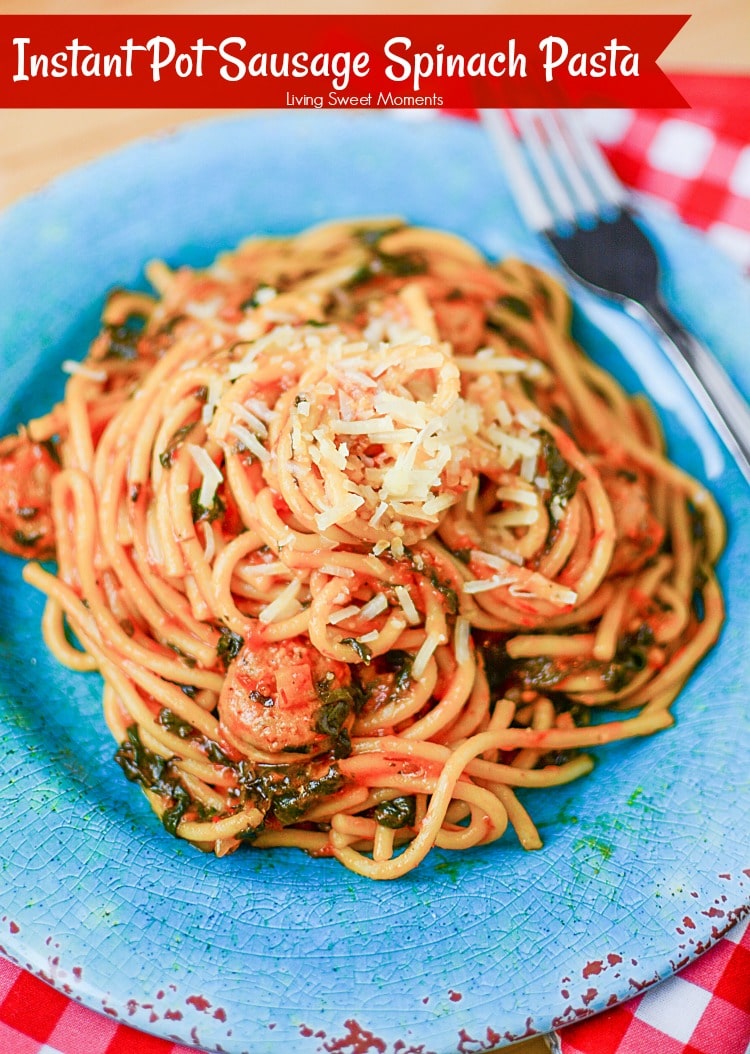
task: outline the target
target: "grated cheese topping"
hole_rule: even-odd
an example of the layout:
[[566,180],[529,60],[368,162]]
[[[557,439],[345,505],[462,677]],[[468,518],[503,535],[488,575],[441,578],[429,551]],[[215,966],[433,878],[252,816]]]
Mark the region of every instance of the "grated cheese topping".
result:
[[[459,372],[453,361],[449,346],[422,332],[409,343],[352,341],[334,325],[318,331],[314,348],[298,337],[297,343],[304,349],[304,361],[288,366],[298,372],[298,385],[287,394],[289,414],[268,424],[268,447],[271,451],[280,441],[292,453],[293,475],[302,496],[294,515],[302,515],[304,527],[323,533],[352,526],[352,533],[373,545],[398,539],[404,544],[390,551],[397,559],[403,556],[403,546],[428,536],[475,478],[468,466],[471,444],[482,426],[482,409],[461,396]],[[277,467],[264,461],[264,477],[277,490]],[[285,327],[278,327],[262,339],[272,349],[278,342],[274,336]],[[398,327],[391,323],[377,335],[393,336]],[[256,414],[248,400],[243,400],[246,411]],[[252,427],[245,414],[243,424]],[[294,342],[285,345],[293,352]]]
[[251,453],[262,462],[267,462],[271,460],[271,454],[261,443],[257,436],[242,425],[234,424],[229,429],[229,434],[239,439],[247,451]]
[[237,417],[238,417],[248,426],[250,430],[261,438],[265,439],[268,434],[266,426],[264,422],[243,405],[236,402],[232,402],[229,407]]
[[104,370],[96,370],[81,363],[74,360],[67,359],[61,364],[61,368],[66,374],[80,376],[98,382],[103,382],[107,380],[107,372]]
[[441,634],[433,633],[429,633],[417,652],[412,667],[412,676],[416,681],[423,675],[430,659],[438,646],[445,642]]
[[388,601],[384,593],[378,593],[369,601],[363,606],[359,612],[360,617],[366,621],[375,617],[385,611],[388,607]]
[[421,618],[412,598],[407,588],[401,585],[397,585],[394,590],[400,605],[410,625],[417,625],[421,622]]
[[260,564],[244,565],[238,572],[241,578],[248,580],[261,577],[269,577],[285,573],[287,569],[286,565],[280,561],[274,561],[267,564]]
[[500,547],[497,555],[480,550],[472,550],[472,556],[480,560],[488,566],[500,570],[506,570],[508,561],[518,566],[523,566],[523,558],[517,553]]
[[187,444],[187,449],[195,465],[202,477],[202,481],[199,493],[198,502],[205,508],[212,508],[218,486],[223,482],[223,475],[206,450],[196,444]]
[[259,621],[265,625],[280,621],[296,613],[302,607],[297,600],[298,595],[302,587],[302,583],[299,579],[295,579],[286,586],[274,600],[263,608],[259,614]]
[[481,579],[466,581],[463,586],[463,592],[467,594],[475,594],[483,592],[487,592],[511,583],[515,580],[511,577],[497,575],[487,579]]
[[210,381],[208,387],[207,398],[201,410],[201,421],[206,427],[210,424],[214,416],[216,409],[221,397],[224,386],[224,380],[217,378]]
[[324,564],[320,567],[321,572],[327,574],[332,577],[350,578],[354,577],[354,571],[349,568],[341,566]]
[[[209,382],[200,418],[220,447],[232,437],[257,459],[267,485],[281,494],[280,471],[299,491],[293,506],[294,531],[319,533],[321,544],[334,549],[352,537],[376,555],[404,559],[407,547],[430,536],[447,516],[482,518],[492,535],[491,554],[472,549],[472,559],[482,560],[494,574],[463,583],[465,594],[477,594],[508,586],[520,597],[528,595],[562,605],[570,604],[572,591],[527,570],[512,545],[544,515],[540,496],[549,490],[549,479],[538,474],[544,416],[517,395],[518,377],[542,368],[536,361],[487,346],[472,356],[458,356],[438,338],[434,318],[422,291],[404,298],[398,310],[377,305],[358,340],[334,324],[313,327],[297,320],[291,298],[283,294],[273,312],[263,305],[277,299],[276,291],[267,286],[257,300],[262,309],[246,315],[241,341],[230,349],[230,364],[223,377]],[[209,507],[224,476],[205,449],[192,444],[187,447],[201,475],[200,503]],[[379,595],[360,608],[352,604],[331,616],[333,623],[357,615],[369,620],[387,609],[387,600]],[[408,588],[400,584],[393,589],[408,625],[418,626],[423,619]],[[264,619],[283,617],[298,603],[289,586],[264,612]],[[289,377],[271,405],[263,375],[270,365],[274,376]],[[480,491],[480,477],[493,457],[498,470],[495,485]],[[331,562],[322,569],[333,577],[350,578],[354,573]],[[553,522],[563,515],[553,500],[549,507]],[[285,607],[273,607],[283,596]],[[279,463],[274,452],[284,449]]]
[[352,617],[360,614],[361,609],[356,605],[350,605],[333,612],[328,619],[328,623],[335,625]]

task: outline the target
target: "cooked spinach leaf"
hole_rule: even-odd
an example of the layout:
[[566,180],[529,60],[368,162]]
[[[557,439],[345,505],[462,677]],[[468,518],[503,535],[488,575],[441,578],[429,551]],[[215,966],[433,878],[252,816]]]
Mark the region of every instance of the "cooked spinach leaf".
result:
[[351,714],[360,714],[366,700],[366,694],[357,680],[352,680],[349,685],[333,688],[329,687],[329,682],[323,681],[316,684],[316,690],[321,701],[321,705],[316,715],[315,730],[331,739],[331,751],[336,758],[347,757],[351,752],[351,742],[349,730],[346,726]]
[[413,796],[397,797],[389,801],[383,802],[373,808],[373,816],[379,825],[392,829],[396,829],[413,826],[415,822],[415,800]]
[[541,440],[543,456],[547,467],[546,473],[549,480],[551,497],[548,506],[553,514],[556,510],[560,514],[552,518],[559,519],[567,503],[574,497],[578,485],[583,478],[582,474],[568,464],[562,456],[552,436],[546,430],[540,430],[538,434]]
[[174,835],[183,816],[191,808],[197,809],[202,819],[206,814],[206,810],[194,800],[181,782],[171,759],[166,759],[150,751],[142,744],[137,726],[133,725],[128,728],[126,741],[120,746],[115,755],[115,759],[129,780],[158,795],[168,803],[162,815],[162,822],[166,830]]
[[255,804],[264,815],[271,812],[283,826],[298,822],[308,810],[321,800],[333,794],[343,786],[344,778],[334,762],[327,762],[322,765],[312,766],[306,763],[294,764],[287,766],[271,766],[255,765],[250,762],[240,762],[237,767],[240,784],[248,798]]
[[613,661],[607,665],[602,674],[602,679],[609,690],[616,693],[620,691],[627,686],[636,674],[644,670],[647,664],[647,649],[654,641],[653,631],[648,623],[644,621],[636,631],[621,638],[618,644]]
[[372,653],[368,646],[353,637],[342,638],[340,643],[350,646],[355,653],[365,665],[369,665],[372,658]]
[[216,649],[218,658],[222,663],[227,670],[231,662],[237,655],[242,647],[243,641],[241,636],[226,627],[221,627],[221,635]]
[[506,295],[501,297],[497,301],[497,306],[511,313],[520,318],[530,320],[532,316],[531,309],[526,301],[518,297],[511,295]]
[[455,590],[445,581],[439,578],[435,570],[431,569],[429,575],[430,581],[434,588],[438,590],[445,599],[446,603],[446,608],[449,614],[454,615],[458,614],[459,608],[458,596]]
[[107,350],[104,355],[104,359],[116,359],[124,361],[132,361],[138,358],[138,343],[141,337],[141,332],[144,320],[135,318],[127,321],[128,323],[116,326],[106,326],[104,331],[108,338]]
[[218,493],[215,493],[211,506],[207,508],[200,503],[200,488],[195,488],[190,494],[190,503],[193,522],[198,522],[206,520],[210,523],[224,514],[225,510],[225,505]]
[[172,466],[176,452],[185,439],[195,427],[196,421],[185,425],[176,431],[170,439],[166,447],[159,455],[159,461],[163,468],[170,469]]
[[43,538],[43,532],[34,531],[26,532],[16,529],[12,536],[15,543],[22,547],[30,547],[34,545]]
[[191,738],[194,733],[194,728],[190,723],[182,719],[168,708],[161,708],[157,719],[159,724],[168,731],[183,739]]
[[412,682],[411,672],[414,656],[407,652],[399,649],[393,649],[383,655],[383,660],[386,670],[395,674],[393,688],[396,693],[408,690]]
[[359,268],[347,283],[349,287],[354,287],[382,274],[398,277],[406,277],[425,273],[428,269],[426,260],[418,253],[405,253],[393,254],[385,252],[380,248],[380,242],[384,236],[402,228],[390,226],[382,228],[358,230],[355,235],[362,245],[371,252],[371,260]]

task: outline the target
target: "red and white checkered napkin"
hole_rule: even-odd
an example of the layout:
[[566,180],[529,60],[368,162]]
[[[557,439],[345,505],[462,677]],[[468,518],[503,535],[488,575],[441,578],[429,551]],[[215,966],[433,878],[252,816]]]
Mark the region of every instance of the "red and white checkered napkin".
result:
[[[673,978],[618,1007],[571,1026],[549,1040],[558,1054],[750,1054],[750,919],[732,929],[720,943]],[[196,1054],[185,1047],[135,1031],[110,1017],[102,1016],[79,1005],[16,966],[0,959],[0,1053],[5,1054]]]
[[[587,123],[600,141],[618,175],[626,185],[676,213],[683,221],[705,232],[708,238],[744,268],[750,270],[750,76],[728,75],[670,74],[670,78],[691,106],[691,110],[586,110]],[[476,110],[446,110],[453,115],[476,120]]]
[[750,268],[750,76],[727,76],[675,75],[670,77],[692,107],[692,110],[606,111],[589,111],[587,117],[621,179],[629,186],[656,199],[679,215],[685,222],[704,231],[711,241],[730,255],[744,268]]
[[28,973],[0,958],[0,1054],[197,1054],[194,1050],[134,1030],[108,1016],[101,1015],[82,1006]]
[[620,1006],[601,1015],[568,1027],[556,1036],[560,1054],[750,1054],[750,923],[746,921],[733,929],[716,947],[688,966],[678,975]]
[[[589,117],[622,180],[635,189],[659,199],[707,235],[745,267],[750,267],[750,77],[685,76],[672,77],[694,109],[687,111],[591,111]],[[750,1054],[750,930],[746,924],[730,933],[716,947],[672,979],[617,1008],[567,1028],[553,1040],[563,1054]],[[0,1054],[189,1054],[186,1048],[132,1030],[125,1025],[88,1010],[0,958]]]

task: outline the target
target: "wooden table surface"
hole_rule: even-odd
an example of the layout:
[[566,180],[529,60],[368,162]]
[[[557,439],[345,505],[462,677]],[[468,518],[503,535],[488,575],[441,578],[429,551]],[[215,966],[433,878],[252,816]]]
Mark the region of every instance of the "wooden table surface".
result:
[[[663,55],[665,69],[750,72],[750,0],[626,0],[513,0],[408,0],[350,0],[344,3],[339,0],[191,0],[108,0],[0,0],[0,14],[65,13],[87,14],[104,13],[214,13],[243,14],[273,11],[280,13],[364,13],[371,12],[450,13],[460,9],[464,13],[622,13],[692,13],[692,18]],[[41,185],[53,176],[136,137],[223,112],[208,110],[70,110],[0,111],[0,207]]]
[[[400,0],[351,0],[346,4],[333,0],[264,0],[222,0],[213,3],[208,0],[121,0],[117,2],[52,0],[0,1],[0,14],[65,13],[79,14],[124,13],[225,13],[230,14],[275,13],[455,13],[459,7],[462,13],[561,13],[693,13],[690,21],[666,51],[661,64],[667,69],[750,73],[750,3],[746,0],[641,0],[594,0],[585,3],[580,0],[461,0],[460,5],[454,0]],[[211,110],[72,110],[0,111],[0,207],[33,190],[53,176],[132,139],[223,112]],[[548,1048],[540,1039],[513,1046],[514,1054],[546,1054]]]

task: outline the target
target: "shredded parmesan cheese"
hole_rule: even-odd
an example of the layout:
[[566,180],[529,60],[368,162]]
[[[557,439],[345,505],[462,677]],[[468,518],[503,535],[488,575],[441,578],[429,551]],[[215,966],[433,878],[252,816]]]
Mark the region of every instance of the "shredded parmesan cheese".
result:
[[373,403],[375,410],[381,414],[390,415],[393,419],[420,429],[427,423],[426,408],[423,404],[406,399],[388,392],[380,392],[375,396]]
[[433,518],[454,504],[456,500],[456,496],[452,494],[442,494],[429,499],[424,503],[423,510],[424,515]]
[[261,306],[275,299],[278,295],[277,290],[269,286],[261,286],[254,293],[253,298],[258,306]]
[[67,359],[62,362],[61,368],[66,374],[80,376],[98,382],[105,382],[108,376],[106,370],[96,370],[74,360]]
[[540,443],[538,439],[528,438],[511,435],[496,428],[491,426],[487,431],[488,438],[498,446],[507,448],[511,451],[524,456],[534,456],[538,455],[540,448]]
[[323,531],[336,524],[343,524],[352,519],[356,512],[364,503],[364,497],[352,494],[342,500],[340,504],[324,512],[319,513],[314,517],[318,530]]
[[260,419],[267,423],[273,420],[275,416],[275,411],[271,410],[265,403],[257,399],[247,399],[245,405]]
[[502,586],[510,584],[515,580],[511,577],[495,576],[489,579],[478,579],[465,582],[463,586],[463,592],[467,594],[475,594],[490,591]]
[[234,424],[229,428],[229,433],[239,439],[247,451],[254,455],[260,462],[267,462],[271,460],[271,454],[261,443],[257,436],[243,426],[238,424]]
[[481,550],[472,550],[472,556],[480,560],[488,566],[501,570],[507,570],[507,563],[509,562],[518,566],[523,566],[524,560],[519,554],[507,549],[500,548],[498,555],[485,552]]
[[536,594],[525,589],[518,585],[510,585],[508,591],[511,596],[521,599],[537,599]]
[[202,476],[202,480],[198,500],[201,506],[205,508],[212,508],[217,488],[223,481],[223,475],[204,448],[194,444],[187,444],[187,449],[196,467]]
[[302,587],[301,580],[295,579],[287,585],[273,601],[262,609],[259,614],[259,621],[266,625],[279,621],[295,613],[300,606],[296,599]]
[[264,439],[267,437],[267,429],[264,423],[249,410],[244,406],[236,402],[230,403],[230,408],[234,413],[238,417],[249,427],[252,432]]
[[339,419],[333,419],[328,422],[333,431],[343,434],[356,435],[375,435],[379,430],[392,432],[394,429],[393,419],[387,415],[379,418],[373,418],[369,420],[353,421],[346,421]]
[[223,389],[223,381],[220,379],[214,379],[209,382],[206,401],[201,410],[201,420],[204,425],[208,427],[212,420]]
[[197,319],[204,320],[210,320],[215,318],[222,305],[221,298],[216,297],[209,300],[201,301],[186,301],[184,309],[186,313]]
[[401,585],[397,585],[394,590],[400,605],[410,625],[418,625],[421,621],[419,613],[407,588]]
[[328,619],[328,623],[335,625],[349,618],[360,614],[360,608],[355,605],[349,605],[332,613]]
[[250,579],[262,577],[269,577],[284,573],[287,569],[285,564],[280,561],[275,561],[267,564],[259,564],[243,565],[241,569],[237,573],[244,579]]
[[503,428],[507,428],[511,426],[513,419],[513,417],[505,401],[501,400],[497,402],[495,409],[497,419]]
[[535,455],[529,455],[522,459],[520,471],[520,477],[527,482],[531,482],[534,478],[537,469],[538,457]]
[[[388,507],[387,502],[380,502],[377,507],[375,512],[369,521],[369,525],[375,527],[379,522],[383,515],[387,511]],[[388,543],[384,542],[384,547],[387,548]]]
[[385,611],[388,607],[388,602],[386,597],[382,592],[376,595],[362,607],[359,613],[361,618],[366,621],[375,617]]
[[443,639],[441,635],[436,633],[429,633],[415,656],[411,671],[413,679],[419,679],[423,674],[432,655],[438,646],[443,643]]
[[472,357],[454,356],[454,360],[461,370],[467,372],[482,372],[486,370],[490,370],[502,373],[515,373],[524,372],[528,364],[525,360],[513,357],[490,356],[479,358],[479,356]]

